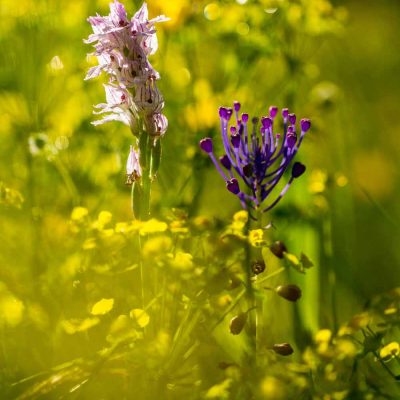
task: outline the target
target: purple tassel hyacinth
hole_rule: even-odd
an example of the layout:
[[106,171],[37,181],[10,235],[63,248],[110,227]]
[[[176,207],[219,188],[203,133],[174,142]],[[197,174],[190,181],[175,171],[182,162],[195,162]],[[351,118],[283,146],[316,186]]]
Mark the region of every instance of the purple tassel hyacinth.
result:
[[[310,129],[311,123],[309,119],[301,119],[300,124],[300,134],[297,133],[296,124],[296,115],[289,112],[287,108],[282,109],[283,125],[283,135],[274,132],[274,121],[278,113],[278,108],[274,106],[269,107],[269,116],[263,116],[260,120],[256,117],[251,120],[251,126],[249,126],[249,115],[245,113],[239,115],[241,104],[235,101],[233,108],[220,107],[219,112],[221,127],[222,140],[225,152],[218,161],[214,155],[212,138],[205,138],[200,141],[200,148],[208,154],[220,174],[225,179],[227,190],[239,197],[244,208],[249,208],[264,212],[271,210],[280,200],[284,196],[294,179],[300,177],[305,171],[306,167],[299,162],[294,162],[291,167],[291,175],[288,182],[277,197],[268,206],[265,202],[291,164],[301,144],[306,132]],[[240,187],[239,180],[249,189],[245,193]],[[235,121],[230,127],[229,122],[233,116]]]

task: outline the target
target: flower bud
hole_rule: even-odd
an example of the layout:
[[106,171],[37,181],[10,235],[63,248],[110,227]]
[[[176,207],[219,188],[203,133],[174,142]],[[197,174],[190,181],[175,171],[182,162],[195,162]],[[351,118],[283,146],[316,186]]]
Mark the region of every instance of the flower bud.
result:
[[311,121],[308,119],[302,119],[300,123],[301,127],[301,131],[303,132],[307,132],[310,129],[311,125]]
[[228,119],[228,115],[227,110],[225,107],[220,107],[219,110],[219,116],[222,118],[227,120]]
[[264,261],[262,260],[258,260],[253,262],[251,268],[253,273],[256,275],[260,274],[265,271],[266,266]]
[[235,131],[231,136],[231,140],[233,147],[237,149],[238,147],[239,149],[240,143],[240,135]]
[[294,351],[292,347],[289,343],[283,343],[281,344],[274,344],[272,348],[275,352],[276,353],[283,356],[287,356],[293,354]]
[[249,119],[249,115],[247,113],[243,113],[241,117],[241,119],[243,123],[247,123]]
[[156,113],[152,114],[146,115],[144,122],[145,122],[146,130],[149,135],[153,137],[158,137],[163,136],[166,131],[168,127],[168,121],[166,117],[162,114],[160,113]]
[[305,165],[299,162],[295,162],[293,165],[292,170],[292,176],[293,178],[297,178],[301,176],[305,171],[306,169]]
[[232,178],[226,182],[226,186],[228,190],[232,193],[236,195],[240,192],[239,184],[236,178]]
[[287,119],[289,114],[289,112],[288,108],[283,108],[282,111],[282,117],[285,119]]
[[231,168],[231,163],[227,155],[226,154],[222,156],[219,159],[221,163],[226,169],[230,170]]
[[294,125],[296,122],[296,115],[293,113],[292,113],[288,115],[290,124]]
[[262,117],[261,120],[262,125],[265,129],[269,129],[272,125],[272,121],[273,122],[271,118],[269,117]]
[[205,152],[208,153],[212,153],[213,149],[213,146],[212,139],[208,137],[206,138],[201,139],[199,144],[201,149]]
[[230,322],[229,329],[230,327],[230,331],[233,335],[237,335],[240,334],[244,327],[246,323],[247,319],[247,313],[239,313],[238,315],[233,317]]
[[294,147],[297,141],[297,135],[294,133],[289,133],[287,136],[286,142],[288,147],[291,149]]
[[235,101],[234,104],[234,109],[237,113],[240,109],[241,107],[241,104],[237,101]]
[[243,168],[243,174],[247,177],[251,177],[253,173],[253,166],[250,162],[249,164],[246,164]]
[[276,241],[269,246],[271,252],[277,257],[282,259],[284,257],[284,253],[287,252],[287,249],[285,245],[282,241]]
[[278,295],[287,300],[293,302],[295,302],[301,297],[302,293],[301,289],[296,285],[292,284],[287,285],[279,286],[278,286],[275,290]]
[[277,116],[278,108],[275,106],[270,106],[269,110],[269,114],[272,119],[275,118],[276,114]]

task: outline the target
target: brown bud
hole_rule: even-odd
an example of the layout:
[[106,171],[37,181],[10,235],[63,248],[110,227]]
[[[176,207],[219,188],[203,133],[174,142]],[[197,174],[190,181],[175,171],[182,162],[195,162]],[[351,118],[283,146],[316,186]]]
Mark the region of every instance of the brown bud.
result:
[[284,256],[284,252],[287,252],[287,249],[285,245],[282,241],[276,241],[269,246],[271,252],[277,257],[282,259]]
[[258,260],[253,262],[251,268],[252,268],[252,272],[256,275],[260,274],[260,273],[264,272],[265,268],[266,268],[265,263],[263,260]]
[[292,347],[289,343],[282,343],[280,344],[274,344],[272,348],[277,354],[284,356],[288,356],[292,354],[293,354],[294,351]]
[[302,293],[301,289],[296,285],[290,284],[288,285],[278,286],[275,290],[278,295],[284,298],[289,301],[295,302],[301,297]]
[[238,315],[233,317],[230,322],[230,332],[235,335],[236,335],[240,334],[244,327],[246,323],[247,319],[247,313],[239,313]]
[[228,368],[232,367],[233,366],[237,366],[237,364],[235,363],[228,363],[223,361],[219,363],[218,366],[220,369],[225,370]]

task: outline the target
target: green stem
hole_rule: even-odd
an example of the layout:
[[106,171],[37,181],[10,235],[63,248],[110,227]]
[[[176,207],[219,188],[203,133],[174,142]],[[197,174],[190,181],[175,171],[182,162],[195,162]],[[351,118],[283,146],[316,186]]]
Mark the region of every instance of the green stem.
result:
[[141,293],[141,297],[142,309],[146,308],[145,307],[145,302],[144,283],[144,265],[142,255],[142,241],[139,233],[138,237],[139,251],[139,263],[140,273]]
[[151,186],[151,182],[150,178],[146,170],[146,173],[143,174],[142,179],[142,203],[140,219],[143,220],[148,219],[150,215],[150,202]]
[[135,202],[138,202],[140,204],[138,212],[134,215],[141,220],[145,220],[149,218],[150,212],[151,176],[150,168],[151,164],[151,156],[152,140],[146,132],[142,132],[139,138],[140,161],[140,165],[142,170],[142,174],[140,186],[140,194],[137,190],[138,196],[135,192]]
[[[253,285],[252,279],[251,260],[252,255],[251,252],[251,244],[247,240],[245,251],[245,262],[246,284],[246,295],[249,309],[256,306],[256,302]],[[257,329],[256,322],[257,318],[250,314],[249,319],[247,333],[250,346],[250,351],[248,355],[248,360],[250,368],[253,368],[256,362],[257,348]],[[251,220],[249,217],[246,224],[246,232],[248,236],[251,227]]]

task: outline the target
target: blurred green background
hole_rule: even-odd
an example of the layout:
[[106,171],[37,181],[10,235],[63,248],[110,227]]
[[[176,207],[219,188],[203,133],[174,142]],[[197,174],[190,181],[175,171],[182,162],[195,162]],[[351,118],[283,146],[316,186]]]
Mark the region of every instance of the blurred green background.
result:
[[[153,215],[160,219],[168,218],[172,208],[183,210],[191,217],[203,216],[228,221],[240,205],[225,189],[223,183],[207,158],[199,152],[197,143],[204,136],[219,137],[218,107],[240,100],[244,111],[262,116],[270,105],[287,106],[301,117],[311,117],[313,126],[298,156],[307,166],[307,172],[268,218],[278,227],[278,236],[297,252],[304,250],[317,265],[305,278],[298,278],[306,293],[303,314],[309,328],[334,327],[361,310],[369,298],[399,284],[400,204],[399,200],[400,92],[398,38],[400,34],[400,2],[386,0],[377,2],[309,0],[173,1],[149,0],[150,17],[165,13],[172,20],[158,27],[159,51],[150,59],[162,77],[159,86],[164,96],[169,128],[162,141],[163,159],[153,195]],[[62,316],[73,314],[74,304],[70,304],[71,289],[62,272],[72,250],[79,246],[71,230],[70,216],[74,206],[86,207],[93,216],[104,210],[111,211],[116,221],[130,221],[129,189],[124,185],[125,175],[124,167],[132,138],[128,129],[120,123],[110,123],[98,128],[92,126],[92,106],[103,101],[102,78],[84,83],[85,71],[95,62],[85,56],[92,49],[81,40],[90,34],[89,15],[108,13],[108,1],[16,1],[1,0],[0,7],[0,312],[2,386],[40,371],[39,366],[28,359],[38,357],[55,337],[37,333],[28,341],[30,329],[53,331]],[[141,5],[138,1],[124,1],[130,16]]]

